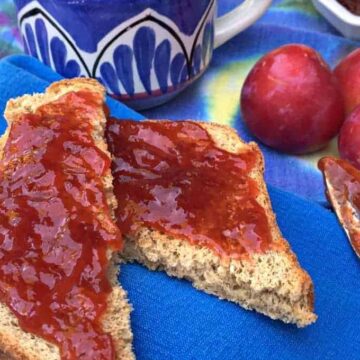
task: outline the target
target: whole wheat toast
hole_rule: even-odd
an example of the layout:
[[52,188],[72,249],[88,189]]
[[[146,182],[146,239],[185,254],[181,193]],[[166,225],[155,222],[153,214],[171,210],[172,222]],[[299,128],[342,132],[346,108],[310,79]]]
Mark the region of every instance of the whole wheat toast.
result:
[[[87,90],[97,95],[100,103],[97,110],[98,116],[91,120],[93,128],[93,138],[96,146],[111,158],[103,137],[106,120],[103,108],[105,93],[104,88],[95,80],[79,78],[61,81],[51,85],[44,94],[28,95],[9,101],[5,111],[5,116],[9,124],[7,132],[0,140],[1,150],[6,142],[12,123],[16,122],[25,113],[34,113],[38,107],[56,100],[67,93]],[[103,331],[111,335],[115,349],[116,359],[127,360],[135,359],[132,350],[132,333],[130,327],[130,316],[131,308],[127,301],[125,291],[120,287],[117,278],[119,268],[112,253],[108,250],[108,256],[111,260],[108,272],[108,278],[113,290],[108,297],[107,309],[102,319]],[[17,319],[7,306],[0,302],[0,350],[7,354],[9,359],[42,360],[60,360],[60,353],[58,347],[30,333],[24,332],[20,327]],[[114,217],[113,209],[117,206],[116,200],[113,194],[112,177],[110,169],[102,179],[107,201]]]
[[256,170],[249,175],[256,180],[261,190],[257,201],[265,208],[271,229],[271,234],[277,250],[271,250],[264,253],[255,253],[246,258],[240,260],[226,259],[206,247],[192,244],[190,242],[142,225],[133,235],[126,234],[125,248],[122,255],[126,261],[136,261],[153,270],[165,270],[169,275],[190,280],[196,288],[234,302],[249,310],[255,310],[274,319],[279,319],[287,323],[295,323],[299,328],[310,324],[316,320],[314,312],[313,284],[309,276],[300,266],[295,255],[281,233],[276,222],[263,176],[264,170],[264,160],[261,152],[255,143],[245,144],[233,129],[221,125],[197,122],[208,132],[217,146],[222,149],[231,153],[238,153],[251,150],[257,154],[257,163]]

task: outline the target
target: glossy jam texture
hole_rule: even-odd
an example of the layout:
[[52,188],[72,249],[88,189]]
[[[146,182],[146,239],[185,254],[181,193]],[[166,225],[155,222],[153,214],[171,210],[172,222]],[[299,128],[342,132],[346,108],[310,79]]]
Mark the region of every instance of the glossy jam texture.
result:
[[[331,157],[324,157],[319,162],[319,169],[323,172],[325,179],[325,183],[327,186],[327,195],[330,202],[336,201],[340,207],[338,216],[340,217],[344,226],[350,237],[351,242],[356,251],[360,254],[360,238],[359,231],[355,231],[354,226],[354,221],[359,223],[360,219],[360,171],[353,167],[349,162]],[[346,204],[351,203],[351,208]],[[330,191],[329,185],[331,185],[331,194]]]
[[21,328],[60,346],[62,359],[115,359],[111,336],[102,332],[99,319],[106,309],[107,297],[110,291],[110,285],[106,277],[108,262],[106,253],[110,249],[119,249],[121,245],[121,233],[111,220],[101,178],[110,167],[109,157],[96,147],[91,135],[93,129],[88,120],[96,117],[96,111],[101,105],[95,95],[85,92],[67,94],[55,102],[42,106],[34,114],[24,115],[12,125],[4,151],[4,157],[0,164],[0,299],[7,304],[19,320]]
[[198,124],[191,122],[138,122],[112,119],[108,121],[107,138],[110,150],[114,156],[113,170],[115,192],[119,205],[117,215],[118,225],[123,233],[134,233],[143,225],[209,248],[226,257],[237,258],[249,252],[260,252],[269,248],[272,238],[264,209],[257,200],[259,193],[258,184],[248,176],[259,160],[259,154],[253,151],[247,151],[241,154],[234,154],[220,149],[205,130]]

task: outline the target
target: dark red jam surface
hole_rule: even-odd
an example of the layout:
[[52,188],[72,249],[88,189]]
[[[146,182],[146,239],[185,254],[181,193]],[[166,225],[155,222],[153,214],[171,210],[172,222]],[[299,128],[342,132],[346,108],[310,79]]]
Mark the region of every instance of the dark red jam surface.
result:
[[[347,161],[331,157],[324,157],[319,162],[319,169],[323,172],[325,179],[325,183],[327,187],[327,195],[330,202],[336,201],[340,205],[339,208],[340,214],[338,214],[345,228],[349,234],[352,245],[357,253],[360,254],[360,235],[358,231],[353,231],[354,222],[360,222],[360,172]],[[349,208],[348,203],[350,203],[355,212]]]
[[19,320],[22,328],[58,345],[63,359],[115,359],[111,336],[102,331],[100,319],[106,308],[110,285],[106,276],[108,249],[121,249],[121,234],[111,220],[101,178],[110,167],[110,159],[95,146],[91,134],[93,130],[89,120],[95,118],[99,100],[90,92],[69,93],[55,102],[40,107],[35,114],[24,115],[12,124],[3,159],[0,163],[0,299],[7,304]]
[[360,1],[358,0],[336,0],[341,4],[347,9],[354,14],[359,16],[360,14]]
[[237,155],[220,149],[214,142],[208,133],[200,125],[193,122],[139,122],[109,119],[107,130],[107,138],[110,150],[114,155],[113,170],[115,193],[119,204],[117,214],[118,225],[123,233],[134,233],[143,225],[209,248],[226,257],[237,258],[247,253],[264,251],[271,245],[272,239],[266,214],[264,209],[257,200],[260,191],[257,182],[248,176],[256,165],[259,154],[250,150]]

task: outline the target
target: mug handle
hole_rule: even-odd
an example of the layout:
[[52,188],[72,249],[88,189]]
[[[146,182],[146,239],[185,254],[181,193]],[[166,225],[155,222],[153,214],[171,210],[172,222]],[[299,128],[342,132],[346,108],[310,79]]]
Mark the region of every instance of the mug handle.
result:
[[214,47],[217,48],[219,47],[236,35],[251,25],[263,15],[263,14],[271,4],[271,0],[245,0],[243,3],[233,10],[219,18],[215,20],[215,40]]

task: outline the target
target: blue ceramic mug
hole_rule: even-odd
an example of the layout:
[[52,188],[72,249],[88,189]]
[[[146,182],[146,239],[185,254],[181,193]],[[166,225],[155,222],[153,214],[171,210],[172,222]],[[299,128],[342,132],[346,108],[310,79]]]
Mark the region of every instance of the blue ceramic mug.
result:
[[250,25],[259,18],[270,4],[272,0],[246,0],[236,9],[224,16],[215,20],[217,0],[22,0],[15,0],[18,11],[18,20],[24,42],[25,51],[43,62],[65,77],[83,76],[96,78],[105,85],[109,94],[137,109],[149,108],[165,102],[176,95],[200,76],[207,67],[211,59],[213,50]]

